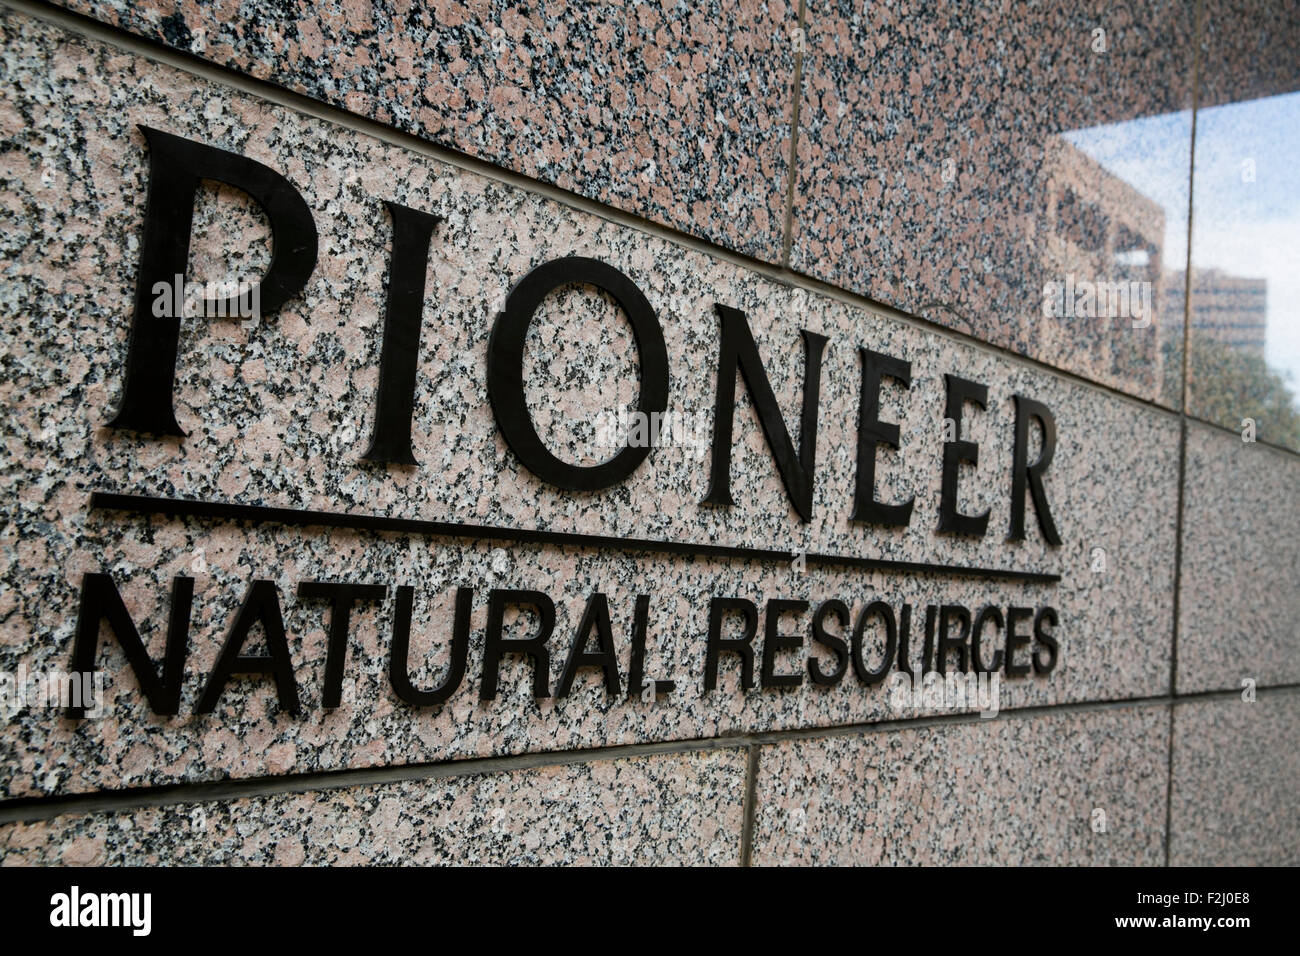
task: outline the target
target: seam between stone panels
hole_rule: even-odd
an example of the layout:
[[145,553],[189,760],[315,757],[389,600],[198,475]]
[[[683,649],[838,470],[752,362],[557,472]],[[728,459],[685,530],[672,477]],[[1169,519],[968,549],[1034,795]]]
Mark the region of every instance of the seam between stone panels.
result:
[[[986,723],[977,713],[935,715],[839,726],[744,733],[717,737],[598,747],[565,751],[546,751],[504,756],[462,758],[436,762],[329,770],[229,780],[187,782],[73,794],[14,798],[0,803],[0,824],[43,820],[66,815],[125,811],[157,806],[220,801],[442,779],[651,756],[734,750],[800,741]],[[1175,699],[1168,696],[1078,702],[1054,705],[1035,705],[1001,711],[997,719],[1020,719],[1105,710],[1134,710],[1207,700],[1236,698],[1237,689],[1191,693]],[[1300,690],[1300,683],[1256,688],[1260,695]]]
[[[703,738],[488,757],[475,757],[367,768],[349,768],[217,781],[186,782],[64,795],[21,797],[0,802],[0,824],[67,814],[269,795],[465,776],[666,754],[747,748],[756,745],[982,722],[978,713],[959,713],[815,728],[798,728]],[[1159,697],[1053,705],[1038,705],[1001,711],[999,717],[1020,718],[1053,713],[1168,705],[1169,697]]]
[[798,141],[802,88],[803,51],[806,47],[806,0],[799,0],[797,20],[798,42],[795,47],[795,56],[791,95],[790,147],[788,159],[786,191],[784,206],[781,264],[786,270],[790,267],[793,233],[793,209],[798,167]]
[[[1196,136],[1199,105],[1200,57],[1204,26],[1204,0],[1197,0],[1194,13],[1192,76],[1191,80],[1192,114],[1189,144],[1186,260],[1184,272],[1184,317],[1180,380],[1178,484],[1176,510],[1174,553],[1174,585],[1170,655],[1169,695],[1175,699],[1178,694],[1178,645],[1181,617],[1183,533],[1186,495],[1186,467],[1189,424],[1187,415],[1189,390],[1191,311],[1191,278],[1194,208]],[[1167,868],[1170,863],[1174,753],[1174,714],[1171,706],[1169,717],[1164,845],[1164,864]]]
[[1191,80],[1192,111],[1189,148],[1186,253],[1184,276],[1184,324],[1182,336],[1181,381],[1179,413],[1181,418],[1186,419],[1188,409],[1191,330],[1192,253],[1194,234],[1193,228],[1194,212],[1196,135],[1199,109],[1200,59],[1205,27],[1203,0],[1197,0],[1194,15],[1192,75]]
[[1172,803],[1174,767],[1175,714],[1178,702],[1175,698],[1173,705],[1169,708],[1168,721],[1168,753],[1166,789],[1166,807],[1164,841],[1164,866],[1169,868],[1171,857],[1172,829]]
[[[1175,706],[1189,705],[1216,700],[1239,700],[1243,689],[1239,686],[1234,688],[1207,690],[1181,694],[1171,699]],[[1284,696],[1300,691],[1300,682],[1272,685],[1261,688],[1257,686],[1255,690],[1257,695],[1266,693],[1270,695]]]
[[[583,750],[541,752],[495,757],[464,758],[432,763],[343,769],[218,781],[189,782],[64,795],[14,798],[0,803],[0,825],[45,820],[67,815],[117,812],[188,803],[203,803],[442,779],[651,756],[744,749],[764,745],[985,722],[975,713],[962,713],[823,728],[802,728],[719,737],[590,748]],[[1132,710],[1238,697],[1237,689],[1195,692],[1175,698],[1169,696],[1031,706],[1000,712],[1000,717],[1014,719],[1102,710]],[[1300,682],[1256,688],[1259,695],[1300,691]]]
[[1170,856],[1171,836],[1174,751],[1175,713],[1177,702],[1176,698],[1169,708],[1168,723],[1166,777],[1166,807],[1163,846],[1163,866],[1170,867]]
[[[1235,437],[1240,441],[1242,432],[1234,428],[1201,418],[1191,414],[1185,414],[1181,417],[1190,424],[1201,426],[1211,430]],[[1258,438],[1250,444],[1270,451],[1284,459],[1293,461],[1300,457],[1300,449],[1295,449],[1263,439]]]
[[[1014,365],[1030,368],[1161,415],[1177,419],[1177,410],[1031,356],[1024,355],[801,273],[748,255],[622,209],[613,207],[360,115],[162,44],[79,14],[32,0],[0,0],[0,6],[186,73],[335,126],[356,132],[423,156],[703,254],[738,267],[768,281],[821,296],[840,303],[968,347]],[[1300,451],[1273,446],[1299,458]]]
[[757,781],[762,745],[751,744],[748,749],[742,821],[741,848],[740,866],[745,867],[752,866],[752,843],[756,813]]

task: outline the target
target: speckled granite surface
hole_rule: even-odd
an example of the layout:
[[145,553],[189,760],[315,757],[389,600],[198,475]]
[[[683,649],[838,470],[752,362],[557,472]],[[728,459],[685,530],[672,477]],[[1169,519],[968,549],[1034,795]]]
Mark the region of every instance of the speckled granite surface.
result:
[[[1176,406],[1179,390],[1165,388],[1160,333],[1164,311],[1164,248],[1185,244],[1194,23],[1192,4],[1149,0],[1120,7],[1097,0],[1058,0],[1037,4],[860,4],[853,0],[810,0],[798,147],[791,265],[798,270],[1143,397]],[[1150,281],[1155,317],[1146,328],[1106,317],[1048,318],[1043,314],[1044,285],[1072,275],[1091,281]]]
[[[1185,264],[1194,51],[1199,43],[1201,108],[1296,92],[1300,83],[1293,51],[1300,33],[1300,11],[1293,2],[1253,5],[1147,0],[1119,7],[1096,0],[966,7],[913,1],[895,5],[809,0],[799,33],[797,4],[584,4],[581,13],[525,9],[505,2],[292,2],[271,7],[246,0],[60,0],[58,6],[743,252],[776,263],[788,238],[792,268],[1172,408],[1181,403],[1181,272]],[[1065,319],[1043,315],[1044,285],[1070,277],[1107,282],[1148,282],[1154,314],[1149,324],[1097,316]],[[792,235],[785,236],[784,218],[797,54],[803,50]],[[1247,143],[1267,126],[1242,128],[1233,143]],[[1224,232],[1202,216],[1200,234]],[[1201,417],[1224,419],[1201,401]]]
[[753,853],[754,864],[881,865],[1042,864],[1149,865],[1162,863],[1169,713],[1164,705],[1000,718],[979,722],[790,742],[764,747],[760,755]]
[[1248,677],[1260,685],[1300,682],[1300,458],[1255,444],[1243,443],[1239,436],[1189,422],[1182,560],[1183,593],[1178,641],[1177,685],[1180,692],[1236,688]]
[[769,261],[779,260],[782,247],[795,53],[790,35],[797,24],[797,7],[779,0],[679,4],[610,2],[524,6],[503,0],[411,2],[407,0],[293,0],[278,5],[246,0],[73,0],[67,8],[485,160]]
[[[158,656],[172,575],[196,576],[190,663],[178,720],[149,716],[117,649],[107,651],[113,715],[76,726],[45,712],[25,712],[4,739],[2,792],[12,795],[334,768],[837,724],[892,716],[879,686],[736,693],[737,669],[724,667],[722,691],[700,696],[707,604],[711,595],[845,600],[855,611],[877,596],[894,603],[1049,604],[1059,609],[1062,661],[1053,675],[1004,683],[1003,707],[1161,694],[1169,678],[1178,427],[1172,417],[947,338],[762,279],[726,263],[183,74],[14,15],[3,18],[5,72],[18,81],[3,91],[7,310],[17,318],[0,329],[10,462],[0,481],[3,515],[0,665],[37,671],[67,666],[82,573],[107,569]],[[627,272],[659,311],[672,361],[669,408],[710,421],[717,337],[711,306],[720,301],[748,312],[778,399],[792,421],[802,385],[801,326],[830,335],[822,388],[818,483],[812,522],[799,524],[770,462],[747,392],[738,401],[732,509],[702,508],[708,468],[689,446],[662,448],[622,487],[579,496],[542,487],[503,446],[487,404],[482,374],[487,334],[507,288],[536,263],[567,254],[596,256]],[[304,295],[265,323],[185,322],[175,398],[185,442],[147,440],[103,429],[119,388],[147,165],[140,122],[244,153],[283,171],[305,195],[321,235],[321,261]],[[797,574],[789,567],[412,540],[400,536],[159,521],[86,511],[94,488],[283,506],[1056,572],[1056,587],[840,571]],[[584,676],[566,701],[532,701],[521,661],[504,666],[503,698],[484,706],[476,701],[487,587],[544,588],[558,601],[553,681],[589,593],[606,590],[621,649],[636,593],[652,594],[649,674],[680,679],[678,693],[654,706],[608,701],[596,678]],[[414,434],[419,467],[378,469],[358,462],[369,438],[389,228],[381,198],[444,216],[432,245]],[[417,585],[413,657],[432,655],[414,679],[431,682],[444,665],[454,588],[475,586],[468,675],[459,695],[437,713],[400,706],[386,684],[393,601],[357,608],[347,672],[355,697],[328,715],[319,710],[325,609],[294,597],[299,580],[343,580]],[[558,299],[532,330],[528,391],[538,421],[574,423],[555,450],[578,459],[593,453],[591,418],[615,399],[597,375],[624,368],[617,323],[595,324],[600,299]],[[230,621],[254,576],[278,585],[307,717],[281,715],[265,682],[234,682],[214,717],[189,716]],[[883,534],[850,524],[861,344],[913,362],[911,392],[885,387],[881,416],[902,424],[902,450],[880,454],[881,499],[917,498],[910,530]],[[1029,512],[1027,541],[1006,545],[1015,392],[1042,400],[1056,415],[1059,442],[1046,486],[1065,546],[1046,547]],[[989,384],[988,412],[967,411],[964,435],[981,443],[980,468],[961,477],[963,510],[992,509],[983,541],[936,535],[945,372]],[[265,227],[229,189],[201,203],[191,263],[199,276],[255,273],[266,260]]]
[[400,864],[733,865],[738,864],[746,757],[743,750],[719,750],[621,759],[417,781],[59,817],[46,821],[0,826],[0,865],[325,865]]
[[[743,733],[811,729],[825,734],[760,745],[752,853],[754,863],[1161,863],[1168,749],[1173,752],[1171,863],[1295,863],[1300,854],[1295,689],[1176,702],[1152,703],[1013,714],[1016,707],[1165,695],[1170,675],[1179,428],[1173,416],[915,324],[897,322],[540,197],[13,12],[0,17],[0,393],[8,406],[0,467],[0,677],[67,668],[83,573],[110,573],[155,659],[161,656],[173,574],[196,581],[180,717],[152,716],[120,651],[104,638],[108,713],[78,724],[28,705],[0,733],[0,799],[260,777],[251,797],[186,789],[183,803],[0,825],[0,863],[737,863],[748,783]],[[985,5],[977,10],[808,0],[804,36],[789,3],[596,5],[534,12],[512,4],[69,0],[59,5],[608,205],[774,263],[790,238],[793,268],[1132,395],[1177,407],[1181,333],[1194,8],[1202,11],[1190,413],[1232,425],[1252,414],[1265,440],[1289,443],[1277,407],[1201,367],[1216,319],[1197,320],[1197,284],[1208,270],[1267,275],[1271,324],[1284,315],[1297,237],[1279,196],[1287,197],[1300,7],[1274,3],[1262,14],[1219,3]],[[571,254],[599,257],[632,277],[661,318],[671,363],[669,410],[700,426],[687,443],[659,449],[623,486],[595,494],[561,494],[538,482],[504,445],[486,402],[486,338],[508,288],[536,264]],[[285,174],[304,195],[320,235],[320,260],[305,292],[267,322],[184,322],[175,397],[186,440],[145,440],[103,428],[118,399],[148,167],[141,123],[250,156]],[[1055,606],[1062,656],[1054,674],[1002,682],[998,719],[838,733],[839,726],[954,711],[931,702],[900,712],[884,685],[756,689],[741,696],[736,662],[724,660],[717,692],[701,692],[708,600],[726,596],[844,601],[855,615],[867,603]],[[1191,422],[1188,433],[1177,685],[1182,693],[1299,681],[1300,460]],[[1060,573],[1057,586],[423,538],[400,534],[144,519],[87,509],[93,489],[377,515]],[[547,300],[530,330],[524,380],[530,411],[562,459],[602,461],[597,416],[635,398],[636,346],[611,299],[569,288]],[[813,520],[800,523],[773,469],[747,389],[738,390],[732,509],[703,508],[718,341],[714,302],[744,310],[789,423],[803,386],[800,328],[827,335]],[[488,588],[540,588],[558,604],[546,681],[553,693],[588,595],[606,593],[622,678],[636,595],[651,595],[647,674],[679,683],[653,704],[607,695],[595,670],[581,671],[568,698],[533,699],[525,661],[507,657],[495,701],[480,702]],[[367,466],[390,237],[384,199],[441,216],[430,252],[413,433],[418,467]],[[282,713],[269,680],[233,680],[209,717],[193,713],[228,627],[254,577],[278,589],[303,716]],[[888,533],[850,524],[862,345],[912,362],[911,391],[885,386],[880,417],[902,425],[901,451],[880,453],[879,497],[917,500],[910,529]],[[1006,544],[1014,393],[1043,400],[1055,414],[1060,442],[1046,484],[1064,547],[1044,546],[1029,505],[1027,542]],[[239,191],[221,187],[199,197],[189,278],[256,277],[271,258],[267,222]],[[936,535],[945,372],[988,384],[988,411],[967,410],[963,436],[980,442],[980,467],[961,473],[962,509],[992,511],[984,540]],[[455,588],[473,586],[466,678],[446,706],[419,710],[397,700],[388,676],[397,584],[415,586],[410,679],[432,687],[447,670]],[[1043,286],[1066,277],[1152,282],[1152,325],[1043,315]],[[295,592],[308,579],[388,584],[386,600],[355,607],[339,708],[323,709],[328,611]],[[539,759],[454,766],[425,779],[262,795],[289,774],[533,753]],[[625,757],[550,754],[614,744],[722,738],[722,749]],[[796,52],[804,47],[792,238],[784,234]],[[777,655],[776,671],[803,673],[810,647],[807,612],[786,620],[798,646]],[[507,636],[524,637],[533,618],[507,614]]]
[[1300,859],[1300,764],[1294,743],[1300,736],[1300,692],[1289,690],[1262,693],[1250,704],[1235,696],[1180,702],[1175,709],[1170,865],[1225,866],[1261,865],[1294,866]]
[[1300,5],[1291,0],[1246,6],[1227,0],[1202,0],[1201,52],[1203,67],[1201,72],[1199,102],[1203,106],[1214,106],[1293,92],[1300,88],[1300,66],[1294,53],[1300,45]]

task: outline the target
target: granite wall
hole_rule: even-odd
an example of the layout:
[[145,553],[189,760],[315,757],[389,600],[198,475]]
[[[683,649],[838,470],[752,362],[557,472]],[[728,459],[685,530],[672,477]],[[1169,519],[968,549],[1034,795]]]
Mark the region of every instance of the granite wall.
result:
[[[1300,666],[1300,436],[1296,406],[1241,371],[1285,366],[1285,340],[1231,341],[1201,297],[1234,228],[1254,243],[1262,207],[1284,252],[1300,253],[1293,170],[1258,161],[1263,195],[1214,192],[1219,168],[1192,133],[1217,124],[1247,144],[1277,136],[1266,117],[1298,118],[1294,7],[1247,19],[1217,3],[1047,4],[937,12],[924,4],[594,4],[548,12],[500,3],[0,2],[3,262],[0,386],[9,408],[0,481],[0,861],[7,863],[1117,863],[1146,865],[1300,862],[1300,764],[1294,753]],[[662,329],[673,430],[624,482],[571,491],[539,478],[501,434],[487,376],[494,324],[529,270],[572,255],[602,261],[635,283]],[[316,230],[316,264],[300,290],[268,315],[181,321],[172,402],[183,437],[112,428],[122,394],[151,178],[149,129],[250,158],[275,173],[304,203]],[[548,454],[586,467],[608,459],[616,410],[636,403],[648,346],[614,295],[570,283],[543,299],[529,326],[519,384]],[[395,241],[390,203],[437,217],[427,254],[411,433],[414,464],[370,462]],[[194,204],[186,280],[258,279],[289,245],[245,191],[204,179]],[[710,471],[725,314],[743,314],[772,393],[736,383],[729,505],[717,502]],[[899,430],[876,454],[875,498],[913,508],[897,527],[854,519],[868,350],[909,364],[884,376],[875,418]],[[814,481],[803,503],[774,463],[772,407],[797,455],[809,356],[821,340]],[[73,671],[76,643],[92,645],[99,706],[78,720],[48,694],[50,676]],[[1116,315],[1049,308],[1067,281],[1124,285]],[[955,509],[989,517],[983,533],[945,531],[944,457],[957,454]],[[153,697],[177,627],[189,637],[170,715]],[[986,387],[953,424],[952,375]],[[1039,494],[1015,475],[1050,454]],[[248,641],[229,681],[211,678],[236,653]],[[145,661],[126,653],[134,626]]]

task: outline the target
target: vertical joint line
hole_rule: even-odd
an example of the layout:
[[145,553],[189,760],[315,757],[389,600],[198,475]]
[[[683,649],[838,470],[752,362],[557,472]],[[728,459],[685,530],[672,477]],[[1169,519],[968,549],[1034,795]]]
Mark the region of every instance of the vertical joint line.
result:
[[1177,691],[1178,639],[1181,622],[1182,558],[1188,430],[1188,404],[1190,393],[1191,306],[1196,144],[1197,124],[1200,100],[1201,54],[1206,28],[1204,0],[1198,0],[1194,12],[1192,79],[1192,113],[1189,148],[1186,256],[1185,261],[1180,402],[1179,407],[1179,453],[1174,558],[1175,562],[1169,685],[1169,713],[1166,782],[1166,809],[1164,835],[1164,865],[1168,867],[1171,861],[1175,718]]
[[1169,697],[1177,695],[1178,635],[1181,624],[1181,569],[1184,519],[1188,425],[1188,402],[1190,391],[1190,363],[1191,288],[1196,140],[1200,77],[1200,54],[1204,33],[1204,2],[1198,0],[1195,13],[1192,77],[1192,117],[1189,147],[1187,229],[1182,347],[1181,390],[1179,412],[1179,449],[1174,558],[1175,562],[1169,685]]
[[788,159],[781,259],[780,265],[789,270],[792,250],[793,206],[796,185],[798,137],[799,132],[803,57],[807,42],[806,25],[806,0],[799,0],[797,27],[799,40],[794,51],[794,70],[792,84],[792,98],[790,114],[790,146]]
[[753,832],[756,813],[756,784],[759,766],[759,756],[761,745],[751,744],[748,749],[748,754],[743,807],[740,867],[749,867],[751,863]]
[[1197,125],[1200,97],[1200,60],[1205,26],[1203,0],[1198,0],[1195,12],[1192,76],[1192,112],[1189,149],[1187,222],[1185,271],[1184,278],[1184,327],[1182,333],[1180,412],[1185,418],[1190,390],[1189,373],[1191,366],[1190,356],[1191,292],[1194,203],[1195,180],[1194,175]]
[[1169,710],[1167,775],[1166,782],[1166,809],[1164,835],[1164,865],[1167,869],[1170,865],[1170,857],[1172,830],[1171,824],[1172,818],[1172,793],[1174,762],[1174,748],[1175,714],[1176,708],[1174,700],[1170,700],[1167,705]]

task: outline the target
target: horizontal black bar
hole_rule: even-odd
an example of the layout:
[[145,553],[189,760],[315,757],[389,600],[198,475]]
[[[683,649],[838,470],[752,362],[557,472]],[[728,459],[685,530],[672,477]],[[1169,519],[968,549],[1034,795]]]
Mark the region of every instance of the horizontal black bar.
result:
[[[327,527],[485,541],[497,541],[613,550],[625,553],[652,553],[791,564],[799,553],[790,551],[515,528],[359,514],[95,491],[91,493],[90,508],[178,518],[189,517],[302,527]],[[807,565],[905,573],[921,573],[1049,584],[1058,583],[1061,575],[1008,569],[974,567],[814,553],[803,555]]]

